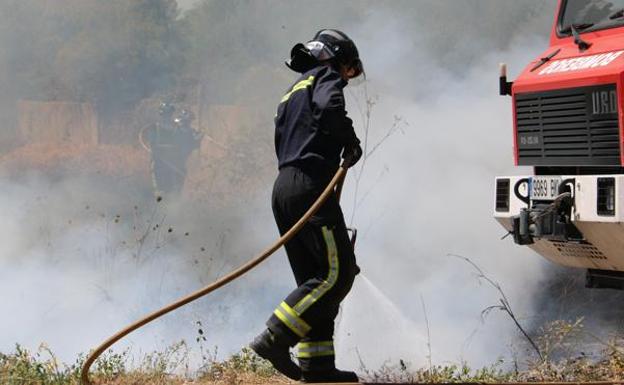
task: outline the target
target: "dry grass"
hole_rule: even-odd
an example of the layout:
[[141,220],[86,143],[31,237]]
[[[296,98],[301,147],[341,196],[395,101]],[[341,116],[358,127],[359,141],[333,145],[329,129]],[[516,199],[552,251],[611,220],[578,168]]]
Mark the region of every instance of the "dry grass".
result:
[[[195,384],[199,385],[270,384],[290,384],[289,380],[277,374],[268,363],[246,349],[223,361],[217,361],[210,357],[206,357],[201,368],[193,374],[189,373],[188,348],[185,342],[180,342],[161,352],[154,352],[144,357],[141,362],[135,364],[127,351],[120,353],[106,352],[95,364],[91,371],[91,378],[94,385],[137,385],[141,384],[170,385]],[[80,356],[72,365],[61,364],[50,349],[43,345],[36,352],[31,352],[18,345],[12,354],[0,354],[0,384],[5,385],[80,385],[80,370],[85,356]]]
[[[602,341],[585,331],[581,319],[574,322],[557,321],[543,326],[540,336],[536,339],[543,354],[543,359],[524,358],[522,362],[507,362],[500,360],[485,368],[473,369],[464,363],[426,368],[412,368],[410,364],[403,361],[374,370],[360,368],[360,374],[366,381],[375,382],[428,383],[479,383],[624,381],[624,349],[623,340],[615,336],[607,341]],[[202,350],[203,364],[197,371],[190,374],[188,360],[189,348],[183,341],[162,352],[154,352],[136,364],[127,352],[116,354],[109,352],[97,361],[92,371],[93,384],[130,385],[146,384],[165,385],[237,385],[292,384],[289,380],[277,374],[269,364],[246,349],[222,361],[215,360],[214,355]],[[0,383],[4,385],[78,385],[80,370],[84,357],[80,357],[73,365],[60,364],[49,349],[44,346],[32,353],[18,346],[12,354],[0,354]],[[592,354],[582,353],[586,348],[596,349]],[[588,338],[594,342],[589,345]]]

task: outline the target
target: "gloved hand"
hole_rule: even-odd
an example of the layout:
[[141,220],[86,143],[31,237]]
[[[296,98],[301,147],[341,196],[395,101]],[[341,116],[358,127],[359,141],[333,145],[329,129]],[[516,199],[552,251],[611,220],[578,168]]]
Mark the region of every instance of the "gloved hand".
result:
[[345,162],[344,163],[345,167],[349,168],[355,165],[361,158],[363,154],[363,151],[358,141],[353,144],[345,147],[342,156]]

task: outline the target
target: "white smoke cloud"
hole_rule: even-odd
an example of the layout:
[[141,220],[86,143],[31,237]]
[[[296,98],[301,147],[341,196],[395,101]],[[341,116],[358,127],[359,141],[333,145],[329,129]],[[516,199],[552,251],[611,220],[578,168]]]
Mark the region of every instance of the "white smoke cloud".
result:
[[[373,110],[371,141],[379,140],[393,124],[394,116],[399,116],[409,125],[385,142],[367,163],[360,191],[371,191],[364,202],[358,207],[355,224],[362,231],[358,247],[359,262],[365,275],[401,312],[401,317],[388,318],[387,305],[370,293],[371,288],[361,283],[356,286],[345,308],[366,308],[368,320],[344,317],[340,326],[341,362],[345,367],[357,367],[360,357],[353,353],[357,350],[368,368],[375,368],[387,361],[396,363],[400,358],[422,367],[427,352],[426,328],[420,297],[424,299],[430,324],[433,361],[437,363],[465,361],[476,366],[491,364],[500,356],[509,357],[509,344],[518,344],[517,331],[508,317],[494,313],[481,326],[480,313],[486,307],[497,304],[499,295],[494,288],[479,283],[473,268],[461,260],[447,255],[456,254],[468,257],[481,266],[489,276],[500,282],[520,318],[532,316],[534,300],[539,294],[545,262],[529,250],[515,246],[511,240],[499,241],[505,231],[492,219],[494,176],[531,172],[512,167],[512,121],[510,99],[498,96],[497,63],[505,59],[516,72],[546,45],[542,37],[515,40],[512,48],[506,51],[484,53],[478,61],[459,75],[441,70],[425,58],[404,71],[401,80],[408,82],[409,71],[420,71],[432,74],[443,91],[415,101],[394,97],[377,84],[372,74],[369,93],[380,96]],[[355,187],[350,182],[344,195],[347,208]]]
[[[20,182],[4,181],[0,190],[3,219],[0,223],[0,292],[4,293],[2,303],[3,313],[12,315],[0,319],[0,351],[10,352],[17,343],[34,350],[44,341],[64,362],[73,362],[79,353],[86,352],[126,325],[222,276],[257,250],[260,244],[268,244],[276,230],[272,226],[263,233],[242,222],[239,213],[210,218],[214,211],[191,214],[166,202],[159,203],[138,195],[122,204],[123,188],[108,195],[90,181],[79,178],[48,183],[46,178],[36,177]],[[219,347],[220,357],[234,352],[246,343],[261,326],[249,315],[264,313],[273,305],[275,295],[286,295],[288,282],[275,281],[273,272],[287,272],[282,264],[272,261],[267,264],[270,271],[257,271],[247,279],[240,280],[206,299],[197,302],[142,329],[114,347],[117,351],[130,348],[135,356],[168,346],[184,338],[195,352],[200,320],[208,341],[205,348]],[[258,223],[272,224],[266,211],[258,216]],[[136,241],[147,233],[145,243]]]

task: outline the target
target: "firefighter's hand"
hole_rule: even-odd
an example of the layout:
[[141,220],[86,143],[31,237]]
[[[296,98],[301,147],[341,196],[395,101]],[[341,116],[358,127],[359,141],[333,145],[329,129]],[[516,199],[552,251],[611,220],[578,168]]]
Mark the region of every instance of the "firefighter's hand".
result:
[[352,167],[359,161],[363,154],[363,151],[359,143],[355,143],[346,147],[345,148],[342,156],[344,160],[344,166],[348,168]]

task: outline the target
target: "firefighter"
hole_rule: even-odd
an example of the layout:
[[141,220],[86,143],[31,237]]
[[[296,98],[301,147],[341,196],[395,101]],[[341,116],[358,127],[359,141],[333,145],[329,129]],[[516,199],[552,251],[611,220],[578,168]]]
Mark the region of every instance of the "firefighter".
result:
[[[274,185],[272,197],[272,208],[279,231],[282,235],[297,222],[319,196],[338,169],[341,155],[348,168],[356,163],[363,153],[351,121],[346,114],[343,90],[349,80],[362,75],[363,69],[355,43],[342,32],[330,29],[318,31],[312,42],[294,45],[287,66],[302,75],[281,99],[275,120],[275,144],[278,161],[279,174]],[[335,319],[339,311],[339,305],[351,288],[355,277],[359,271],[338,200],[334,194],[319,211],[285,247],[298,287],[277,307],[267,323],[267,329],[254,339],[250,346],[257,354],[271,362],[276,369],[290,378],[307,382],[358,382],[357,374],[336,369],[333,339]],[[298,365],[291,359],[290,348],[298,344]]]
[[173,104],[162,102],[159,108],[159,120],[146,135],[151,153],[152,173],[154,189],[157,196],[178,194],[182,190],[186,176],[186,163],[190,155],[199,145],[201,137],[191,126],[193,119],[193,113],[183,108],[176,116]]

